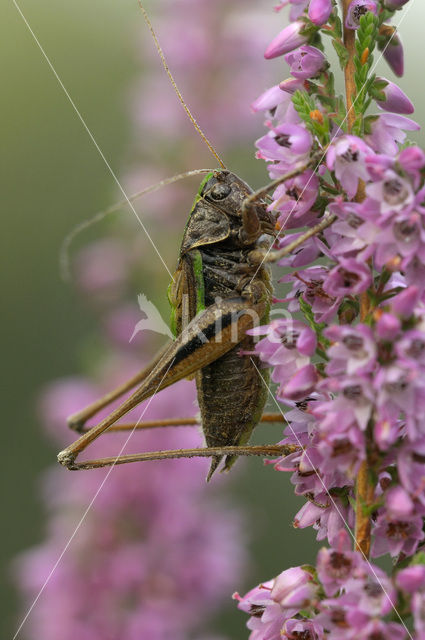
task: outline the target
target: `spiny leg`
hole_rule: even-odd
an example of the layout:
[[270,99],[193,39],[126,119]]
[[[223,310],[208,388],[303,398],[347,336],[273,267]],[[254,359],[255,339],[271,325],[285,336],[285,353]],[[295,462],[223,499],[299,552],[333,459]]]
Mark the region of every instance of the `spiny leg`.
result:
[[197,457],[208,457],[233,455],[244,456],[276,457],[284,455],[287,456],[299,450],[296,445],[259,445],[257,446],[236,446],[214,447],[174,450],[157,451],[103,458],[81,462],[75,462],[67,468],[71,470],[92,469],[108,466],[112,466],[136,462],[143,462],[156,460]]
[[[107,431],[107,433],[127,431],[146,430],[156,428],[201,426],[200,418],[195,417],[183,417],[181,418],[170,418],[145,421],[137,423],[125,423],[112,425]],[[286,422],[284,416],[279,413],[266,413],[261,416],[260,423],[279,423]],[[88,432],[93,427],[86,427],[83,432],[84,433]]]
[[274,250],[254,249],[249,255],[249,260],[254,264],[260,265],[264,263],[270,263],[275,262],[292,253],[297,248],[313,236],[317,235],[330,226],[338,217],[334,214],[325,214],[319,223],[309,229],[295,240],[283,248],[278,250]]
[[260,220],[257,210],[258,202],[262,200],[270,191],[274,189],[282,183],[300,174],[304,173],[317,158],[314,155],[309,162],[290,171],[249,195],[244,201],[242,205],[242,213],[243,225],[240,234],[240,239],[247,245],[251,244],[263,233],[271,235],[275,235],[275,225],[272,219],[268,221]]
[[131,378],[89,405],[80,411],[70,416],[67,421],[70,428],[79,433],[84,433],[91,428],[84,428],[87,421],[96,414],[136,386],[142,383],[161,359],[165,351],[166,347],[161,350],[150,364]]
[[311,157],[307,163],[297,167],[273,180],[269,183],[261,188],[255,191],[246,198],[243,204],[243,209],[247,209],[267,195],[271,191],[284,182],[297,176],[305,172],[309,168],[321,160],[321,156],[317,154]]
[[[185,418],[172,418],[152,420],[135,423],[125,423],[112,425],[107,431],[107,433],[128,431],[145,430],[157,428],[176,427],[185,427],[198,426],[200,423],[196,417],[189,417]],[[88,433],[92,427],[85,427],[82,433]]]
[[[93,427],[65,449],[58,454],[58,462],[73,469],[76,457],[92,442],[127,413],[145,400],[154,396],[157,392],[194,373],[227,352],[243,339],[247,330],[253,327],[252,315],[242,312],[251,308],[259,314],[264,313],[263,302],[253,303],[251,299],[241,297],[225,299],[210,306],[192,320],[184,331],[164,351],[159,361],[135,392],[98,424]],[[218,325],[216,318],[220,316],[235,319],[228,324]]]

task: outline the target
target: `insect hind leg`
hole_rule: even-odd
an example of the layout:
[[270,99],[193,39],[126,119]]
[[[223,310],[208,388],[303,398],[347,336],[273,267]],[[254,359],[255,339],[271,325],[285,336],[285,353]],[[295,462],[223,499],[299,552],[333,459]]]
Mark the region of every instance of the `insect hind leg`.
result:
[[[201,426],[201,421],[198,417],[190,416],[192,417],[169,418],[149,420],[136,423],[122,423],[113,425],[109,427],[106,433],[129,431],[140,431],[158,428],[179,427],[184,427]],[[283,414],[279,413],[264,413],[259,421],[264,424],[277,423],[281,423],[285,422],[285,418]],[[85,433],[91,430],[93,427],[87,426],[81,432]]]
[[[101,458],[79,462],[75,462],[67,468],[71,470],[94,469],[108,466],[112,466],[137,462],[142,462],[158,460],[183,458],[202,457],[206,457],[243,456],[278,457],[284,455],[288,455],[299,449],[294,445],[255,445],[253,446],[238,446],[208,447],[188,449],[155,451]],[[209,473],[207,480],[212,476]]]
[[91,429],[85,426],[87,421],[100,411],[108,406],[138,385],[142,383],[160,360],[168,345],[166,347],[158,353],[156,357],[151,361],[149,365],[129,379],[117,387],[83,409],[69,416],[67,421],[69,428],[79,433],[84,433]]

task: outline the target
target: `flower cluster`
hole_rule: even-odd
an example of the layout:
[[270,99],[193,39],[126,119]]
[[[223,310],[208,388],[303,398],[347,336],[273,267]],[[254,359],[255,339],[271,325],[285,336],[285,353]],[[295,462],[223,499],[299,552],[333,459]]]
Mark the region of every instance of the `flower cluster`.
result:
[[[277,400],[287,408],[283,444],[295,445],[295,452],[271,462],[276,470],[290,472],[296,494],[307,500],[294,519],[294,527],[314,527],[318,540],[327,540],[331,548],[320,550],[316,566],[289,569],[240,598],[239,608],[250,614],[251,639],[306,638],[406,638],[410,623],[417,639],[423,638],[425,518],[425,326],[424,322],[425,198],[425,153],[407,139],[407,133],[420,127],[408,117],[415,108],[398,85],[373,73],[373,50],[379,47],[393,70],[400,76],[403,70],[403,49],[389,22],[406,1],[360,0],[344,3],[342,16],[335,3],[324,0],[299,2],[290,0],[278,6],[291,5],[290,24],[267,46],[265,58],[283,57],[291,75],[261,95],[251,106],[265,113],[267,133],[256,142],[257,157],[266,161],[270,176],[281,182],[272,195],[270,209],[276,213],[280,235],[276,248],[282,250],[301,237],[303,230],[329,220],[293,253],[279,260],[286,273],[280,279],[290,287],[284,300],[295,318],[276,319],[252,332],[261,337],[255,350],[266,365],[272,367],[272,381],[277,384]],[[335,90],[335,82],[321,39],[329,35],[346,74],[348,107]],[[396,567],[391,577],[368,561],[369,553],[374,559],[389,553]],[[353,552],[345,527],[355,531]],[[346,34],[355,31],[352,48]]]
[[260,585],[242,597],[237,593],[233,594],[240,609],[250,615],[248,627],[251,631],[250,640],[289,638],[301,638],[309,640],[321,640],[327,638],[338,640],[352,640],[359,638],[366,640],[405,640],[409,633],[398,615],[398,607],[411,610],[418,639],[424,637],[423,609],[425,604],[425,567],[421,564],[401,569],[395,578],[389,578],[381,568],[368,562],[357,553],[350,550],[350,539],[342,530],[333,548],[322,548],[318,554],[316,567],[306,565],[285,570],[274,579]]

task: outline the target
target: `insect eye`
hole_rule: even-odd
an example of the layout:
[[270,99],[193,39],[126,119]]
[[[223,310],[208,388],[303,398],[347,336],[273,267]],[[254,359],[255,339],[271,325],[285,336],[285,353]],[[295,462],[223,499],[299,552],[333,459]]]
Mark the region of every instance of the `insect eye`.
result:
[[222,200],[228,196],[231,192],[231,187],[227,184],[221,183],[217,183],[211,190],[209,195],[210,195],[213,200]]

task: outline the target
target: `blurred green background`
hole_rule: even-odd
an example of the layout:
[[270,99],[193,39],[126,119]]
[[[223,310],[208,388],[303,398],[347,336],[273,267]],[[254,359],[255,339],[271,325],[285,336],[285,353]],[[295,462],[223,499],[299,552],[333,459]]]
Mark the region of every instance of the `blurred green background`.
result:
[[[2,419],[3,446],[1,463],[3,496],[0,553],[3,568],[0,601],[0,624],[4,629],[1,637],[12,638],[18,625],[17,602],[10,579],[10,561],[16,553],[42,540],[44,512],[37,497],[39,472],[54,461],[56,452],[42,435],[34,412],[38,388],[54,378],[80,372],[80,356],[77,345],[95,328],[93,316],[83,307],[72,287],[61,282],[57,256],[64,237],[79,221],[116,200],[116,185],[12,1],[3,7],[1,47],[2,69],[2,129],[1,168],[3,217],[1,267],[3,380]],[[134,37],[136,29],[149,37],[135,0],[116,1],[108,0],[75,1],[21,0],[20,7],[88,125],[113,170],[119,175],[132,138],[128,114],[128,91],[140,72]],[[236,481],[233,500],[242,500],[252,509],[254,570],[240,590],[273,576],[277,568],[313,560],[317,548],[312,531],[295,532],[289,522],[301,503],[292,498],[288,479],[268,468],[265,472],[257,461],[249,461]],[[425,9],[422,1],[410,0],[401,29],[406,49],[406,77],[398,82],[415,103],[417,121],[424,121],[425,94],[423,88],[423,28]],[[238,159],[232,169],[258,186],[266,177],[254,161],[252,149],[248,146],[245,161]],[[217,622],[217,629],[237,638],[246,620],[231,607]],[[157,235],[153,238],[172,266],[176,256],[179,237]],[[262,431],[260,441],[276,441],[276,426]],[[199,167],[211,164],[207,153],[199,142]],[[395,79],[382,62],[377,70],[390,79]],[[273,2],[264,2],[265,11],[272,10]],[[158,288],[166,287],[167,277],[164,271],[164,282],[158,282]],[[181,225],[187,212],[181,211]],[[193,168],[178,166],[176,171]],[[259,120],[258,135],[263,131]],[[142,233],[135,222],[135,232]]]

